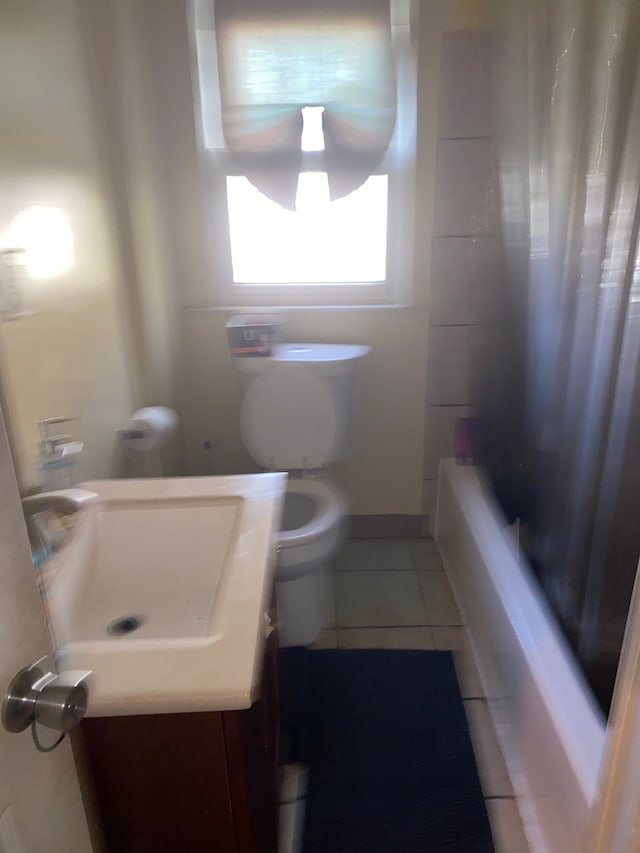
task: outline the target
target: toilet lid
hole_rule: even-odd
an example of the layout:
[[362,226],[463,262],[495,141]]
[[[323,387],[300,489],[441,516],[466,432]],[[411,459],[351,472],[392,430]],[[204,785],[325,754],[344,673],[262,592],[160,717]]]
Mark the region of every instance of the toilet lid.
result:
[[281,365],[277,372],[268,373],[253,380],[243,400],[240,416],[241,435],[246,448],[253,458],[262,468],[288,470],[321,468],[333,459],[337,430],[337,423],[333,400],[325,384],[304,367],[294,365],[290,367]]

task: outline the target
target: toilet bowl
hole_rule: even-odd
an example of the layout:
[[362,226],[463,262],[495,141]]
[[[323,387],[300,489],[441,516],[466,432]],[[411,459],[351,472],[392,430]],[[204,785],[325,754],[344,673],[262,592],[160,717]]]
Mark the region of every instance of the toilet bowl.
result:
[[240,412],[240,429],[244,445],[255,461],[264,469],[294,472],[289,478],[280,529],[277,535],[276,596],[280,646],[310,645],[322,630],[325,611],[325,578],[327,565],[341,543],[344,533],[345,499],[337,487],[316,474],[346,454],[354,373],[357,361],[368,352],[368,347],[324,344],[282,344],[275,346],[270,358],[237,359],[236,364],[243,377],[245,391]]
[[309,572],[307,566],[326,559],[335,552],[341,541],[346,502],[343,496],[336,487],[326,481],[314,479],[289,478],[286,492],[282,519],[278,536],[278,563],[276,577],[278,581],[292,581]]
[[284,616],[280,624],[280,645],[285,646],[312,644],[322,629],[325,613],[325,571],[331,558],[340,546],[343,537],[346,502],[336,487],[323,480],[289,478],[281,523],[277,539],[276,596],[279,613]]

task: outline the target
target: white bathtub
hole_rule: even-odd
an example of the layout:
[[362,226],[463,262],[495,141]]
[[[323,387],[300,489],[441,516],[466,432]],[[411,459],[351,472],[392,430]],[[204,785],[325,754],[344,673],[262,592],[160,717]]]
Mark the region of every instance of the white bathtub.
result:
[[594,800],[604,745],[606,724],[537,585],[521,557],[497,505],[476,468],[457,465],[454,460],[442,460],[440,468],[435,534],[453,591],[464,616],[488,702],[508,766],[533,853],[578,853],[584,849],[590,809]]

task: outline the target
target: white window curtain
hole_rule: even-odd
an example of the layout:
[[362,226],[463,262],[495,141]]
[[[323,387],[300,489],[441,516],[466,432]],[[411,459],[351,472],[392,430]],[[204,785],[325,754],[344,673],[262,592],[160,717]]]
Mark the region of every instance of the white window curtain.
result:
[[323,107],[324,151],[315,155],[319,170],[327,173],[331,200],[344,197],[362,185],[381,162],[392,139],[396,118],[396,87],[391,32],[389,0],[261,0],[216,0],[212,15],[209,1],[212,28],[201,33],[201,38],[215,38],[215,45],[205,45],[204,56],[217,56],[218,105],[224,144],[238,173],[246,176],[262,193],[288,209],[295,209],[296,190],[303,161],[301,138],[303,125],[302,110],[309,106]]

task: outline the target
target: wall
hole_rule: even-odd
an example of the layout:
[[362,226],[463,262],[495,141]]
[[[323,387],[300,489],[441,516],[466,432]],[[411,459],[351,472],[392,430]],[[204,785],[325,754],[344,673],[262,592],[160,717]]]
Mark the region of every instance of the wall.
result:
[[[238,427],[239,398],[237,376],[227,352],[224,325],[230,312],[217,310],[206,252],[218,235],[204,231],[205,203],[193,107],[187,4],[158,0],[105,0],[103,4],[78,5],[87,74],[77,73],[81,63],[75,33],[66,32],[65,64],[73,78],[60,137],[66,127],[75,131],[69,162],[94,182],[93,207],[74,217],[78,245],[91,249],[92,267],[75,269],[66,304],[50,295],[64,340],[43,338],[49,315],[11,325],[11,347],[21,355],[21,366],[6,382],[24,478],[33,454],[35,413],[67,405],[91,427],[91,445],[99,446],[101,465],[92,475],[106,474],[117,460],[111,433],[135,398],[142,403],[164,403],[180,410],[188,454],[185,462],[177,446],[165,471],[197,474],[250,469],[251,463],[241,446]],[[455,310],[471,307],[447,268],[442,213],[433,201],[451,194],[442,170],[459,179],[460,165],[483,169],[482,155],[467,163],[466,150],[442,169],[446,119],[438,118],[441,33],[468,24],[464,3],[439,1],[420,5],[416,233],[412,307],[287,310],[287,336],[294,340],[360,342],[373,348],[361,367],[356,401],[354,456],[333,472],[350,496],[353,514],[421,514],[430,510],[437,459],[454,416],[467,410],[467,393],[457,392],[468,341]],[[39,351],[52,352],[44,380],[22,374],[36,333]],[[85,293],[99,279],[102,302],[90,305]],[[33,105],[33,122],[51,118],[41,102]],[[37,403],[21,394],[26,384],[38,386]],[[463,63],[459,85],[474,79],[474,70]],[[68,400],[61,391],[69,377],[76,391]],[[456,252],[474,266],[462,239]],[[458,203],[464,206],[466,186],[459,180]],[[431,389],[426,392],[428,339]],[[119,306],[128,322],[119,329],[117,314]],[[432,391],[439,380],[445,396]],[[117,268],[110,250],[117,245]],[[90,406],[86,389],[95,389]],[[68,27],[59,15],[58,30]],[[88,101],[85,76],[93,98]],[[127,392],[127,361],[131,378]]]
[[[330,341],[368,344],[373,348],[359,368],[354,413],[354,448],[353,457],[336,467],[334,475],[347,492],[353,514],[416,514],[420,513],[421,487],[419,472],[422,436],[424,385],[426,359],[425,311],[395,310],[328,310],[287,311],[286,338],[295,341]],[[240,397],[238,377],[228,353],[224,324],[232,312],[214,311],[186,311],[183,316],[184,342],[183,403],[189,418],[188,464],[191,473],[254,471],[254,465],[242,448],[238,428]],[[207,439],[215,445],[209,453],[202,448]]]
[[452,455],[455,420],[473,415],[478,393],[486,393],[487,373],[493,370],[493,353],[497,331],[495,317],[502,284],[502,255],[491,71],[491,43],[489,30],[460,30],[443,34],[441,53],[432,257],[432,281],[429,306],[429,345],[425,427],[423,503],[426,513],[431,515],[435,501],[439,459]]
[[[3,130],[0,145],[0,245],[5,248],[30,243],[39,251],[46,249],[40,278],[26,277],[24,283],[26,314],[0,326],[1,368],[19,481],[24,490],[36,484],[38,477],[33,464],[38,451],[37,419],[68,414],[79,419],[68,425],[74,436],[86,442],[80,476],[110,477],[122,471],[122,459],[115,442],[115,432],[131,411],[135,395],[128,365],[132,360],[120,320],[120,275],[93,124],[75,3],[65,0],[52,4],[42,0],[28,0],[18,3],[3,3],[0,36],[0,108]],[[43,222],[27,218],[27,234],[15,232],[15,217],[35,206],[50,209]],[[60,256],[66,245],[71,250],[67,262]]]
[[[98,4],[78,3],[86,67],[92,93],[92,119],[96,129],[104,181],[105,200],[109,208],[125,285],[123,289],[124,331],[128,336],[131,370],[135,372],[140,405],[163,405],[180,410],[177,386],[178,356],[176,317],[181,260],[176,252],[172,219],[183,179],[181,167],[183,156],[188,162],[188,152],[178,148],[181,141],[174,139],[173,97],[172,62],[165,64],[163,54],[189,56],[177,35],[174,41],[172,13],[185,9],[178,4],[149,3],[144,0],[106,0]],[[131,473],[175,475],[185,471],[181,429],[159,453],[138,460]],[[163,158],[164,154],[172,161],[169,166]],[[197,217],[197,204],[191,214]]]
[[[90,853],[91,847],[71,748],[68,738],[52,752],[45,754],[37,752],[29,732],[9,733],[0,726],[0,848],[3,852],[44,853]],[[0,565],[0,681],[5,689],[17,672],[50,652],[49,642],[31,559],[3,417],[0,409]],[[54,733],[40,730],[44,743],[52,743]]]
[[[421,6],[419,93],[415,279],[413,283],[414,305],[409,308],[287,310],[286,336],[292,340],[337,341],[369,344],[373,351],[360,367],[356,402],[354,456],[333,472],[350,496],[352,514],[418,514],[422,512],[425,393],[427,354],[427,302],[430,286],[432,217],[440,35],[444,31],[461,23],[463,3],[432,2]],[[188,27],[182,4],[156,1],[144,16],[150,0],[137,0],[137,15],[148,20],[148,28],[139,28],[137,56],[154,67],[155,75],[147,74],[146,120],[162,128],[149,155],[165,190],[164,216],[166,241],[180,312],[181,408],[188,452],[187,471],[196,474],[249,470],[253,465],[242,448],[238,432],[239,383],[227,349],[224,325],[231,312],[215,309],[215,289],[207,263],[208,244],[215,244],[217,234],[203,232],[203,181],[198,165],[191,87]]]

